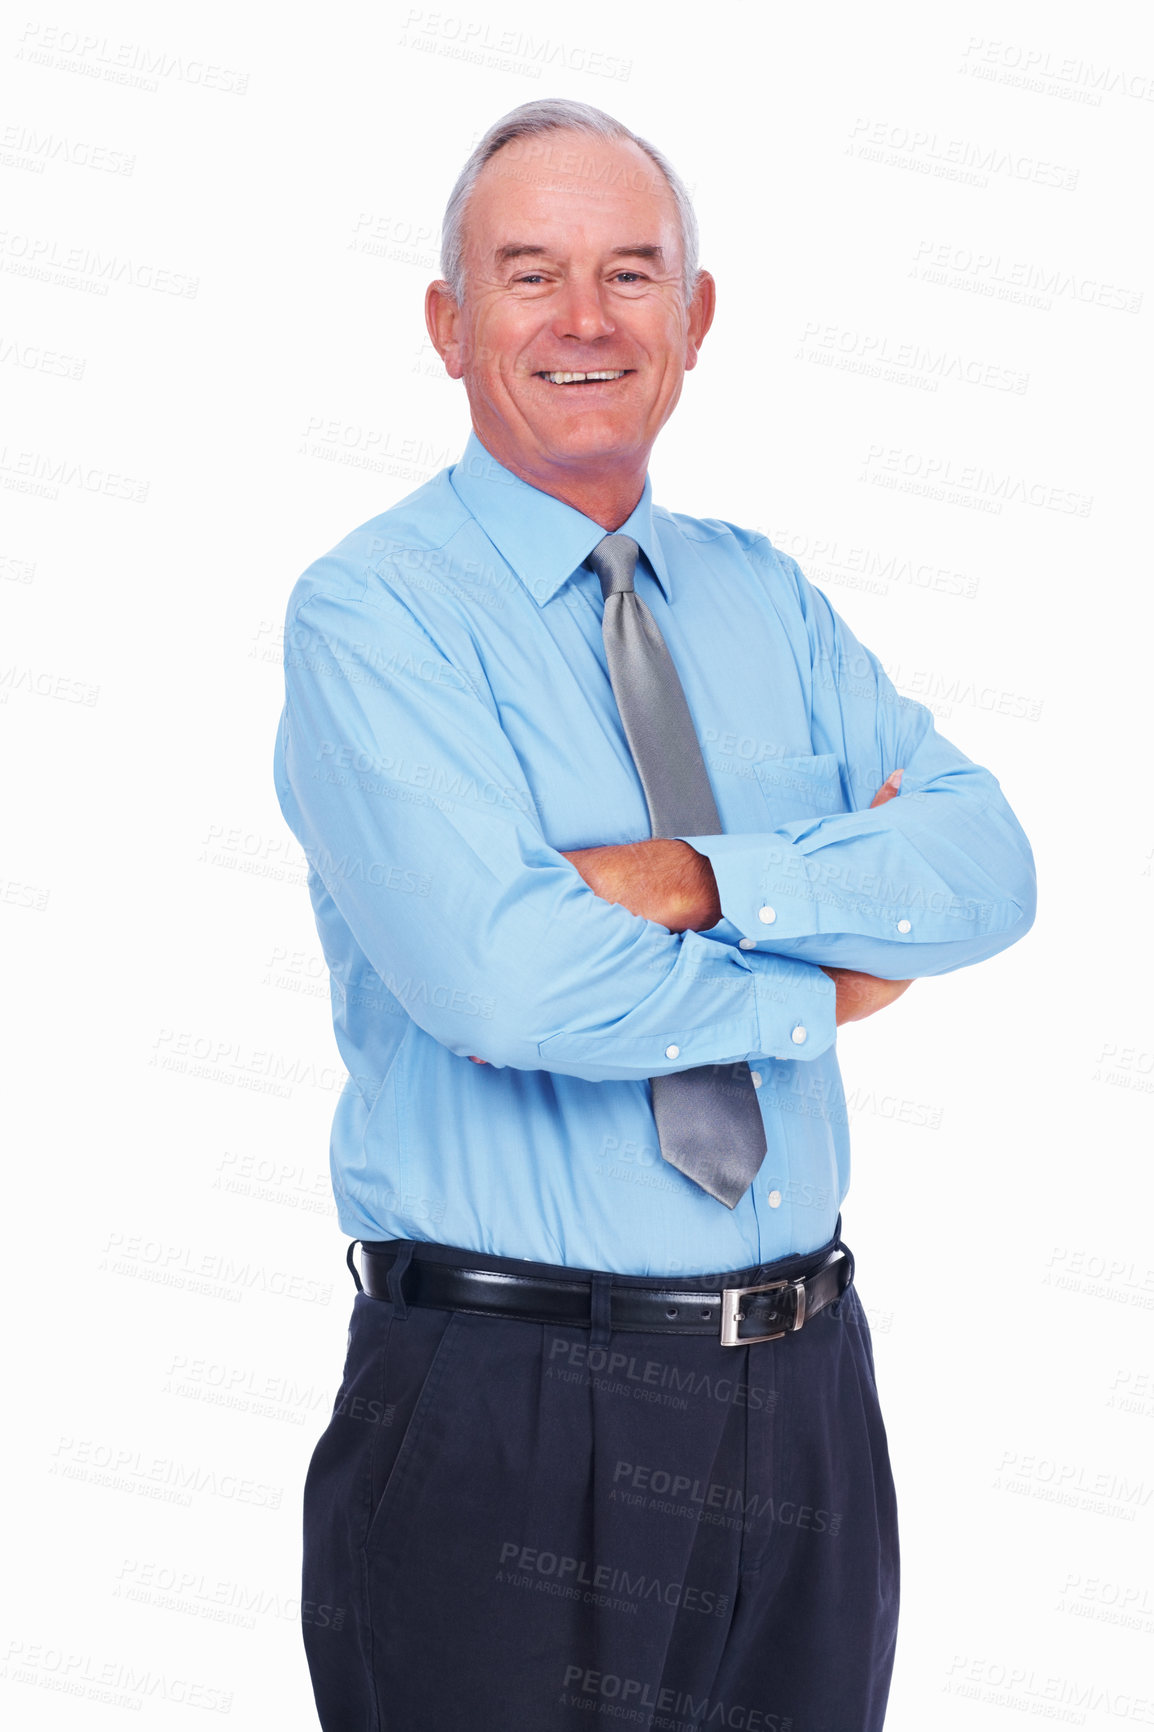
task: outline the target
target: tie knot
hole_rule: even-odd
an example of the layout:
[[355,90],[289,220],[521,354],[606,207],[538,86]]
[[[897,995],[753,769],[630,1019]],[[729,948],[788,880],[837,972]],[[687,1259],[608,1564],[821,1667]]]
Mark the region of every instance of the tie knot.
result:
[[593,550],[588,557],[587,563],[599,578],[604,599],[613,594],[633,592],[634,586],[634,573],[639,551],[638,545],[630,536],[614,533],[605,537]]

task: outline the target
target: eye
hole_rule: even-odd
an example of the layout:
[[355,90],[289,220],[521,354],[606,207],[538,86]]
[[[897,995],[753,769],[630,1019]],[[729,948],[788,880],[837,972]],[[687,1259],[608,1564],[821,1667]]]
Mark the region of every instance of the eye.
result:
[[614,274],[614,280],[630,283],[640,282],[645,280],[643,273],[632,271],[620,271]]
[[513,279],[519,283],[524,283],[532,285],[545,281],[545,276],[541,273],[529,273]]

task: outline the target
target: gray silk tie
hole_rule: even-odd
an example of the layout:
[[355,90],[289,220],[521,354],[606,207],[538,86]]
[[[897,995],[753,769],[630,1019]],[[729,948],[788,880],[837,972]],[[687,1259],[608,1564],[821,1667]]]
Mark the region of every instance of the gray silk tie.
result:
[[[653,838],[719,834],[722,828],[697,736],[675,665],[649,608],[633,590],[638,544],[628,536],[611,533],[600,542],[586,561],[600,579],[604,600],[603,635],[612,687],[647,802]],[[713,1064],[651,1078],[653,1108],[663,1158],[727,1207],[735,1208],[759,1169],[768,1144],[748,1062],[732,1064]]]

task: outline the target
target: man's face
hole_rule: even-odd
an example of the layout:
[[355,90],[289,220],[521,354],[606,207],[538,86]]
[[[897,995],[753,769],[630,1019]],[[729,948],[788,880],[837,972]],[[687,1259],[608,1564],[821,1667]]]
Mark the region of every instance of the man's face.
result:
[[698,346],[712,318],[713,282],[705,272],[688,307],[683,297],[682,252],[675,200],[658,169],[636,145],[557,130],[508,145],[485,164],[468,205],[465,227],[466,289],[461,307],[435,286],[429,297],[430,330],[452,376],[464,379],[478,436],[497,459],[530,483],[558,492],[558,482],[595,480],[599,475],[643,472],[653,442],[678,400],[685,371],[696,364]]

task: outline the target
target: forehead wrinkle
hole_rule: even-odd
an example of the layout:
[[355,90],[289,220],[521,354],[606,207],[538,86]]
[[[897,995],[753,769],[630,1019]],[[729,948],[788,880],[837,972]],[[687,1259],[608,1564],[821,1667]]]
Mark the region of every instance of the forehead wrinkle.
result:
[[[542,244],[523,242],[512,242],[497,248],[494,256],[495,262],[499,265],[524,257],[544,258],[561,256],[557,251]],[[635,258],[647,260],[664,268],[666,262],[664,249],[658,244],[649,242],[620,245],[609,249],[607,256],[614,258]]]

